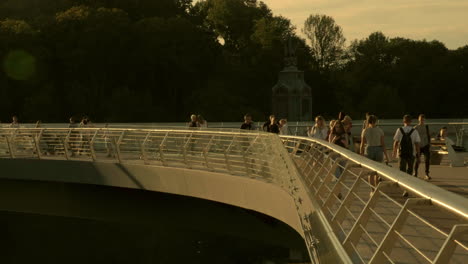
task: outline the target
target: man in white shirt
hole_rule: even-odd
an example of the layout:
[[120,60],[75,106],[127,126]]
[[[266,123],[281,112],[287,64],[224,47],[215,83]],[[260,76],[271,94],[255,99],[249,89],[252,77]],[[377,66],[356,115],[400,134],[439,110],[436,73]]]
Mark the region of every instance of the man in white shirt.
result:
[[[411,125],[412,121],[410,115],[404,115],[403,120],[404,126],[397,129],[394,138],[393,155],[396,159],[398,153],[399,160],[399,164],[400,170],[407,173],[411,175],[413,174],[413,170],[414,164],[416,157],[420,158],[420,137],[418,131],[414,129]],[[408,141],[411,140],[411,142]]]

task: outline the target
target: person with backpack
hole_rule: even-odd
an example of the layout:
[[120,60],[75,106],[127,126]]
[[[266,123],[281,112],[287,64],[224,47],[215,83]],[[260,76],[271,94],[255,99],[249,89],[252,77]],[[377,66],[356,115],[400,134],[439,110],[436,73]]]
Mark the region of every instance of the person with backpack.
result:
[[[425,123],[425,116],[424,114],[420,114],[418,118],[419,122],[414,128],[419,134],[421,140],[420,145],[420,154],[424,154],[425,160],[425,175],[424,179],[428,181],[432,179],[429,175],[430,162],[430,158],[431,150],[430,152],[431,144],[431,138],[429,130],[429,126]],[[415,162],[414,176],[418,178],[418,172],[420,161],[420,155],[416,163]]]
[[420,137],[418,131],[414,129],[411,125],[412,120],[409,115],[404,115],[403,120],[404,126],[397,129],[394,138],[393,155],[396,159],[398,153],[399,161],[399,166],[400,170],[407,173],[411,175],[413,174],[413,170],[415,159],[420,157]]

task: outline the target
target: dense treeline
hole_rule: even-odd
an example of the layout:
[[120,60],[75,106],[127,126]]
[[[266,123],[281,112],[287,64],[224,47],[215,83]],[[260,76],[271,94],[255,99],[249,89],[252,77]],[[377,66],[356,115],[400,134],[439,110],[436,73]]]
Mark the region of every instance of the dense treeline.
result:
[[0,0],[0,56],[2,69],[0,73],[0,120],[5,122],[11,114],[18,114],[23,121],[65,122],[71,114],[87,114],[97,121],[109,122],[144,121],[183,121],[193,112],[202,114],[209,120],[236,121],[246,112],[251,112],[258,121],[268,114],[271,108],[271,87],[277,82],[277,74],[283,67],[284,45],[289,38],[296,43],[299,68],[304,70],[307,81],[313,88],[314,114],[333,115],[341,109],[355,116],[361,116],[364,111],[372,111],[385,118],[399,117],[405,112],[415,113],[424,112],[431,117],[468,117],[468,46],[449,51],[440,41],[417,41],[400,38],[389,38],[377,31],[364,40],[355,41],[338,56],[332,67],[321,67],[322,62],[304,40],[297,36],[288,18],[274,15],[266,5],[255,0],[207,0],[194,3],[190,0],[142,0],[138,1],[118,0]]

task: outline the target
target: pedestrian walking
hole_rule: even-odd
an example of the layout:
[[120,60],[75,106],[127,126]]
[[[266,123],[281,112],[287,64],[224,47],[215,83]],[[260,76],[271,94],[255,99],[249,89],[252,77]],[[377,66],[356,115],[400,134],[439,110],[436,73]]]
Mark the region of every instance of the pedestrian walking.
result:
[[276,120],[276,116],[272,114],[273,115],[270,115],[268,119],[262,126],[262,130],[266,132],[272,132],[268,129],[270,129],[270,126],[274,121],[271,120]]
[[279,120],[279,134],[282,135],[287,135],[289,134],[287,122],[287,119],[283,119]]
[[253,121],[252,122],[252,118],[251,114],[248,114],[248,113],[244,115],[244,123],[241,125],[240,129],[249,130],[256,130],[256,127]]
[[267,131],[273,133],[278,134],[280,133],[280,129],[277,118],[274,115],[273,118],[270,118],[270,125],[269,123]]
[[[418,131],[411,126],[412,120],[408,114],[403,117],[403,127],[398,128],[394,136],[393,153],[394,158],[399,157],[399,166],[400,170],[409,174],[412,175],[414,166],[415,159],[419,159],[420,155],[420,137]],[[408,196],[407,191],[404,191],[403,196]]]
[[200,127],[200,123],[199,125],[197,115],[193,114],[190,116],[190,120],[188,124],[188,127],[193,128]]
[[418,171],[421,160],[421,155],[424,155],[425,165],[425,173],[424,180],[430,180],[432,179],[429,174],[430,173],[431,143],[431,139],[429,127],[425,122],[425,114],[420,114],[418,118],[419,123],[413,128],[419,133],[420,139],[420,153],[416,160],[415,165],[414,172],[414,176],[418,177]]
[[[373,115],[370,115],[367,120],[369,125],[362,131],[360,149],[359,153],[364,156],[372,160],[379,162],[383,162],[385,156],[386,161],[388,164],[389,160],[386,150],[384,138],[384,133],[382,129],[377,126],[377,117]],[[370,184],[375,187],[378,183],[378,178],[376,174],[371,174],[368,179]]]

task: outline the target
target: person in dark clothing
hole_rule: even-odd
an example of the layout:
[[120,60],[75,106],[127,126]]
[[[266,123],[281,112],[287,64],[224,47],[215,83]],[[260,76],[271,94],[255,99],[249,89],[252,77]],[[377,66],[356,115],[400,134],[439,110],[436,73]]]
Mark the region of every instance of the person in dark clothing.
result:
[[253,121],[252,120],[252,116],[250,114],[246,114],[244,117],[244,122],[241,126],[240,129],[249,130],[256,130],[256,127]]
[[269,118],[269,120],[264,123],[262,127],[262,130],[266,132],[272,132],[268,130],[270,129],[269,128],[272,122],[272,118],[274,120],[276,118],[275,115],[270,115]]
[[344,127],[343,123],[341,121],[337,120],[334,126],[333,132],[330,135],[330,143],[332,143],[342,147],[347,148],[349,143],[347,138],[347,134]]
[[[333,131],[330,135],[329,140],[329,142],[335,144],[344,148],[348,148],[348,144],[347,134],[344,125],[342,121],[337,120],[334,125],[334,127]],[[334,173],[334,174],[337,179],[340,178],[344,171],[344,169],[346,165],[346,160],[338,161],[338,165]],[[341,199],[341,192],[338,197]],[[335,157],[334,160],[336,159]]]
[[419,163],[420,153],[420,137],[418,131],[414,129],[411,125],[412,120],[409,115],[404,115],[403,120],[404,126],[397,129],[394,138],[393,157],[399,157],[400,162],[400,170],[409,174],[412,175],[414,166],[415,158]]
[[268,122],[264,123],[264,125],[262,127],[264,131],[279,134],[280,132],[280,128],[279,123],[277,119],[274,115],[270,115],[269,120]]
[[430,170],[431,138],[430,134],[429,127],[425,122],[425,116],[424,114],[420,114],[418,118],[419,123],[413,128],[418,131],[420,138],[420,153],[416,160],[415,165],[414,172],[414,176],[418,177],[418,171],[421,158],[422,153],[423,154],[425,158],[425,175],[424,179],[427,180],[433,179],[429,176]]
[[191,116],[191,120],[188,124],[188,127],[194,128],[195,127],[200,127],[200,126],[197,119],[197,115],[193,114]]
[[77,124],[74,117],[70,117],[69,120],[69,126],[67,127],[72,128],[77,128],[78,126],[78,122]]
[[280,128],[276,119],[277,118],[273,119],[269,126],[268,127],[268,132],[275,133],[275,134],[279,134],[280,132]]

